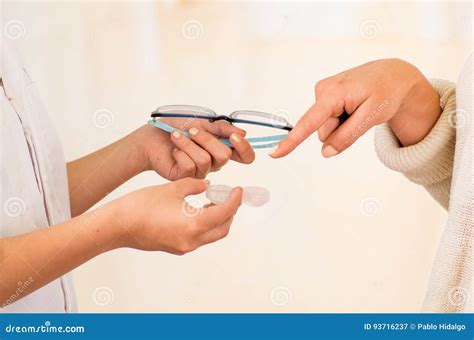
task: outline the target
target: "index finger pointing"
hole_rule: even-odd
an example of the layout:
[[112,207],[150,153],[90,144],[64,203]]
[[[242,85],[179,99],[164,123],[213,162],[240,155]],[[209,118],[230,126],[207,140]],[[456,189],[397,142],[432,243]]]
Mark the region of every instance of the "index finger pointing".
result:
[[270,156],[274,158],[279,158],[285,156],[291,152],[300,144],[323,124],[333,113],[334,109],[331,109],[330,104],[323,100],[319,100],[308,109],[308,110],[289,133],[279,144],[276,150]]

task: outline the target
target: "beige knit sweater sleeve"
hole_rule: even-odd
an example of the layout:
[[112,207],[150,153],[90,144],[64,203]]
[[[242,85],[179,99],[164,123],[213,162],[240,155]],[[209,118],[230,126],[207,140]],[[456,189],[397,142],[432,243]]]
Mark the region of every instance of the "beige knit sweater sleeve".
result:
[[442,206],[449,209],[448,215],[435,259],[422,308],[423,312],[474,312],[474,306],[474,182],[474,117],[472,101],[474,97],[473,87],[473,59],[471,54],[461,71],[457,82],[455,94],[454,84],[441,80],[433,80],[432,84],[439,94],[443,111],[435,126],[425,138],[414,146],[402,147],[388,124],[377,127],[375,137],[375,147],[380,160],[390,168],[402,173],[413,182],[423,185]]
[[435,199],[446,209],[448,208],[453,167],[456,133],[455,125],[456,121],[456,104],[455,85],[448,81],[435,79],[430,82],[439,94],[442,113],[436,124],[427,136],[417,144],[403,148],[388,124],[379,125],[375,132],[375,149],[380,160],[388,167],[405,175],[410,181],[424,186]]

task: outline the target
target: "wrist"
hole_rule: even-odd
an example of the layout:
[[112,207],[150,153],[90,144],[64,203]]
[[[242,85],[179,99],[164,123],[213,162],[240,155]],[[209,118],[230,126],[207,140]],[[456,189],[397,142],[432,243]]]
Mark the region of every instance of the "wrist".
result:
[[135,164],[135,170],[136,174],[146,171],[150,169],[150,161],[148,156],[148,152],[146,142],[146,137],[143,132],[143,126],[129,134],[126,138],[126,142],[130,147],[131,157],[134,158],[131,164]]
[[436,123],[441,113],[440,100],[438,93],[423,75],[419,72],[404,101],[401,105],[397,113],[388,122],[390,127],[400,142],[402,146],[410,146],[418,143],[427,136]]
[[126,229],[121,225],[119,212],[115,203],[117,201],[112,201],[80,216],[80,222],[88,232],[92,241],[97,247],[97,255],[109,251],[126,246],[126,242],[125,237],[126,233]]
[[[151,148],[159,148],[161,145],[162,139],[166,138],[165,133],[162,131],[152,126],[148,125],[144,125],[131,133],[131,134],[127,136],[129,144],[133,146],[132,149],[135,154],[136,162],[139,166],[137,171],[142,172],[146,171],[153,170],[152,163],[150,157],[151,151],[150,153]],[[158,144],[156,141],[158,136]]]

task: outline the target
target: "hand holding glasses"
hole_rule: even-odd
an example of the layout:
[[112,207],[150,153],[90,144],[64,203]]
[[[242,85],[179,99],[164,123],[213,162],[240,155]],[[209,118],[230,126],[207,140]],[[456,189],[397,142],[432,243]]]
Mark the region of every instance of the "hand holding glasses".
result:
[[[170,133],[177,129],[181,131],[185,136],[190,137],[186,131],[186,127],[192,124],[193,119],[204,119],[212,122],[224,120],[234,125],[246,125],[246,129],[253,135],[258,135],[258,137],[248,137],[247,140],[254,149],[274,147],[280,141],[287,136],[288,132],[292,130],[293,126],[284,118],[276,115],[255,111],[242,110],[233,112],[228,116],[222,115],[218,115],[212,110],[198,106],[182,105],[169,105],[158,107],[151,115],[151,119],[147,123]],[[219,140],[227,146],[233,147],[228,138],[220,138]],[[271,130],[278,129],[287,132],[283,134],[267,133],[270,128]],[[177,118],[177,124],[173,123],[173,118]]]

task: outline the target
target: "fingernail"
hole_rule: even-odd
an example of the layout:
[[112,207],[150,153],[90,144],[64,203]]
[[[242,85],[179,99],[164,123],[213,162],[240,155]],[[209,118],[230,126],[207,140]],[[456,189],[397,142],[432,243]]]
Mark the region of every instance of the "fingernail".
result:
[[210,185],[210,181],[206,179],[205,182],[207,185],[208,187]]
[[278,149],[279,145],[274,145],[276,146],[273,146],[270,150],[268,154],[272,157],[273,157],[273,156]]
[[240,128],[236,128],[242,133],[242,136],[245,136],[247,132],[246,130]]
[[177,130],[174,130],[172,133],[173,137],[177,139],[181,137],[181,133]]
[[197,128],[193,127],[190,129],[189,128],[189,133],[194,136],[198,134],[199,130]]
[[322,150],[322,155],[327,158],[329,158],[337,154],[338,154],[338,152],[335,148],[330,145],[326,145],[328,146],[324,146]]
[[173,152],[177,152],[178,150],[179,149],[175,148],[171,151]]
[[233,134],[232,133],[230,137],[234,142],[239,143],[241,141],[241,137],[238,135],[234,133]]

